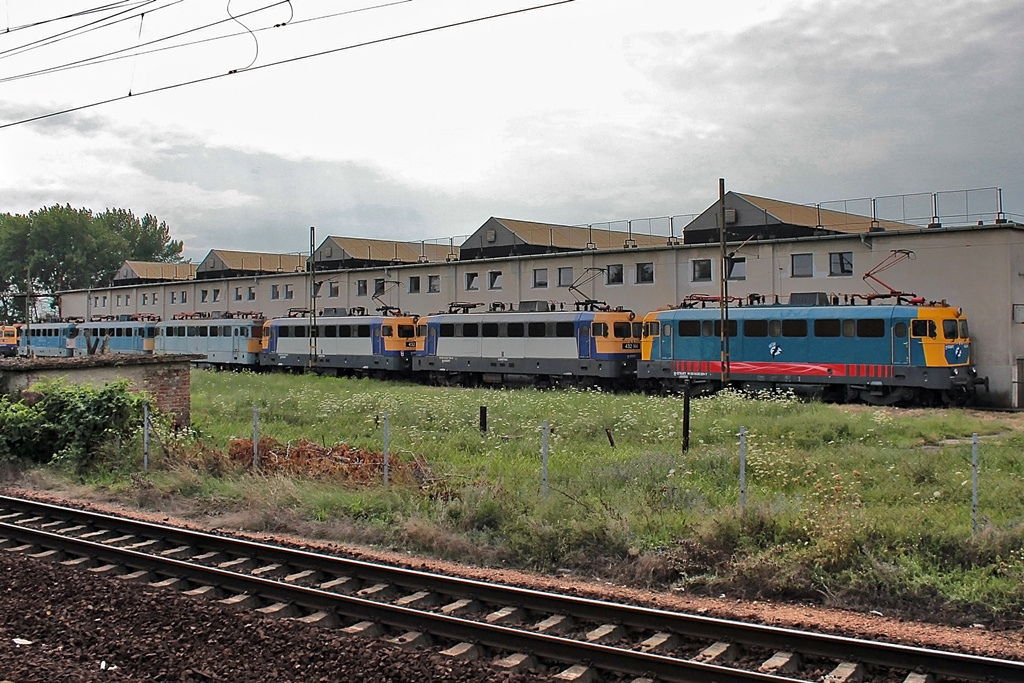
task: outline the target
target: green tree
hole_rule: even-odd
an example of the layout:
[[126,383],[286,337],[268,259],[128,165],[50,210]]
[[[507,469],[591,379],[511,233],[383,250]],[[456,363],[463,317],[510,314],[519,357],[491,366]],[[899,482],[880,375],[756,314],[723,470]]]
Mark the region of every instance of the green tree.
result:
[[147,213],[140,220],[132,211],[123,209],[108,209],[96,216],[95,220],[104,225],[125,241],[125,252],[122,260],[152,261],[161,262],[180,262],[184,242],[171,239],[169,229],[166,223],[158,220],[156,216]]
[[28,214],[0,214],[0,315],[9,320],[24,320],[24,294],[29,291],[47,294],[108,284],[125,260],[177,262],[181,260],[182,242],[171,239],[168,226],[149,213],[139,220],[130,210],[109,209],[95,216],[88,208],[74,209],[69,204],[46,207]]

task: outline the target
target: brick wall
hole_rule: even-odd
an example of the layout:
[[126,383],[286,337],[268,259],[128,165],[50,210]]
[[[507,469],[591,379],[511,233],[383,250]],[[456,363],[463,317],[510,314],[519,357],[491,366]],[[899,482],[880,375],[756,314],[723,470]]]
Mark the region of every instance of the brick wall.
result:
[[124,379],[134,391],[144,391],[152,397],[154,407],[173,416],[175,426],[186,426],[190,425],[190,373],[192,357],[183,355],[137,356],[119,356],[108,355],[63,358],[12,359],[0,362],[0,393],[20,392],[41,381],[60,378],[74,385],[101,385]]

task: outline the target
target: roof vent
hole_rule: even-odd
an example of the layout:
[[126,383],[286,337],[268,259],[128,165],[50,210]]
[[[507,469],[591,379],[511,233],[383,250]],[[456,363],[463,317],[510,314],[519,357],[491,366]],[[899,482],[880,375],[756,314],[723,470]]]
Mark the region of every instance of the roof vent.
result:
[[547,312],[552,310],[550,302],[543,300],[528,300],[524,301],[520,301],[518,309],[521,312]]

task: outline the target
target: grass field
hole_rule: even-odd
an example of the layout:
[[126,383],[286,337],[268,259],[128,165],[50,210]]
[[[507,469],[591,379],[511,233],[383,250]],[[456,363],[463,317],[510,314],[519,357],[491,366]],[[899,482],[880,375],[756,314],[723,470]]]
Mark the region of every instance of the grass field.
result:
[[[1024,606],[1024,465],[1020,457],[1024,436],[1014,419],[955,410],[910,410],[806,403],[778,394],[751,398],[732,393],[692,401],[690,452],[681,453],[683,399],[597,392],[513,390],[471,390],[309,376],[193,372],[193,433],[162,437],[175,452],[193,455],[156,463],[139,487],[138,462],[89,475],[90,483],[150,506],[170,497],[186,497],[208,509],[243,511],[249,527],[267,530],[300,523],[322,536],[398,547],[458,560],[550,570],[569,568],[619,580],[718,594],[798,599],[963,622],[1014,620]],[[429,480],[362,487],[323,479],[284,479],[235,469],[210,456],[211,449],[225,450],[231,437],[251,438],[254,404],[260,411],[260,434],[288,443],[301,439],[381,450],[387,413],[391,457],[406,462],[420,454],[431,467]],[[978,433],[980,456],[978,530],[972,533],[971,435]],[[548,495],[542,495],[541,424],[550,423]],[[740,427],[745,431],[747,490],[740,509]],[[488,431],[482,434],[478,425],[480,406],[488,406]]]

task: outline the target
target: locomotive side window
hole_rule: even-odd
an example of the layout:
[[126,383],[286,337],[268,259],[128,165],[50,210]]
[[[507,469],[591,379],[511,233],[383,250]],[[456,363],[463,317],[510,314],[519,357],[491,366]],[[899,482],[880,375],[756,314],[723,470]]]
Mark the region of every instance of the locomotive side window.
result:
[[392,325],[381,325],[381,337],[393,337],[393,329]]
[[352,325],[338,325],[338,337],[345,338],[350,338],[353,336],[352,331]]
[[649,323],[645,323],[644,337],[651,337],[660,336],[660,321],[653,321]]
[[357,326],[357,337],[368,338],[371,336],[370,331],[370,326],[368,325],[362,324]]
[[175,329],[173,326],[167,328],[164,336],[173,337],[175,336]]
[[678,336],[696,337],[701,335],[701,322],[697,320],[680,320],[678,323]]
[[807,337],[807,321],[804,319],[788,319],[782,321],[782,333],[783,337]]
[[427,336],[427,327],[424,323],[416,326],[416,332],[417,336],[423,337]]
[[851,319],[846,319],[842,321],[842,337],[854,337],[856,330],[856,321]]
[[462,337],[475,337],[479,336],[479,329],[477,323],[464,323],[462,326]]
[[338,329],[337,325],[328,325],[324,327],[324,334],[325,338],[336,338],[338,335]]
[[896,323],[893,327],[893,332],[894,336],[901,339],[907,337],[908,328],[906,323],[901,321]]
[[306,326],[295,326],[293,336],[297,338],[308,337],[309,335],[308,331]]
[[[729,337],[733,337],[737,336],[738,327],[737,320],[731,319],[727,321],[726,331]],[[714,336],[720,337],[722,333],[722,325],[721,320],[713,320]]]
[[943,322],[943,336],[948,340],[956,339],[957,335],[957,321],[953,319],[945,319]]
[[614,323],[614,337],[620,339],[625,339],[632,336],[631,330],[633,326],[628,322],[620,321]]
[[743,326],[743,334],[747,337],[766,337],[768,333],[768,320],[745,320]]
[[481,327],[482,327],[482,336],[484,337],[495,338],[499,336],[499,324],[495,322],[490,323],[483,323]]
[[782,332],[782,321],[778,320],[770,320],[769,325],[768,332],[770,337],[777,337],[781,336]]
[[[283,325],[279,327],[278,337],[285,338],[290,336],[290,327],[286,325]],[[189,335],[192,336],[194,335]]]
[[841,330],[840,321],[837,319],[816,319],[814,322],[813,331],[815,337],[839,337]]
[[959,334],[960,338],[965,339],[969,338],[968,320],[959,320]]
[[911,322],[911,334],[915,337],[926,337],[935,338],[937,334],[935,322],[932,320],[916,319]]
[[710,320],[705,320],[701,322],[701,336],[709,337],[712,336],[716,336],[715,329],[718,329],[713,326],[713,322]]
[[857,337],[876,338],[884,337],[886,329],[883,319],[861,319],[857,321]]
[[570,322],[556,322],[555,327],[555,337],[574,337],[574,323]]
[[641,338],[643,331],[643,322],[632,322],[632,336],[636,338]]
[[530,322],[528,326],[528,333],[530,338],[540,338],[546,336],[546,325],[542,322]]
[[598,322],[592,323],[591,337],[608,337],[608,327],[606,323]]
[[412,325],[400,324],[398,327],[398,337],[406,339],[415,337],[415,327]]
[[525,328],[523,323],[519,322],[509,322],[507,325],[507,336],[511,338],[521,338],[525,336]]
[[219,326],[211,326],[210,329],[209,336],[213,337],[217,337],[221,335],[220,334]]
[[442,337],[455,337],[455,325],[451,323],[442,323],[439,327],[439,335]]

